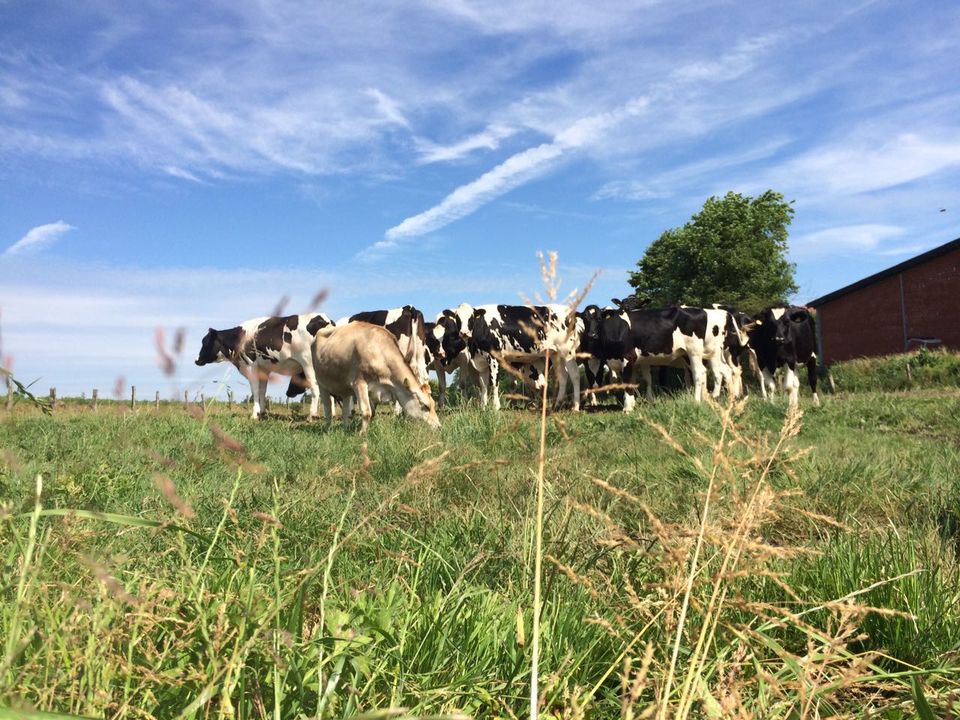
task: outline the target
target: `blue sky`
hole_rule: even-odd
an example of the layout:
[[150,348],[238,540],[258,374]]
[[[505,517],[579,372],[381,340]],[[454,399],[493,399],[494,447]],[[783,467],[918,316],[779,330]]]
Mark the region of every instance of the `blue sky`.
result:
[[[355,311],[414,303],[430,315],[461,302],[511,302],[539,287],[536,250],[558,250],[564,289],[573,290],[602,270],[590,298],[601,303],[627,292],[626,273],[661,231],[684,223],[713,194],[777,189],[796,204],[790,242],[803,302],[960,235],[960,5],[944,2],[805,2],[786,7],[764,2],[483,2],[299,3],[259,0],[204,3],[0,0],[0,308],[4,347],[18,377],[67,393],[112,388],[118,376],[144,390],[209,389],[221,379],[239,385],[236,373],[192,366],[203,331],[269,313],[285,295],[288,312],[302,311],[321,287],[330,290],[323,309],[335,318]],[[154,332],[187,328],[186,363],[172,380],[157,369]]]

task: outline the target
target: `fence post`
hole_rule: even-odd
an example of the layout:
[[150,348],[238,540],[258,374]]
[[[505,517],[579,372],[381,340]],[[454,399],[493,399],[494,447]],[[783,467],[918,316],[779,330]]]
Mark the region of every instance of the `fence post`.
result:
[[6,389],[5,407],[8,411],[12,408],[13,396],[13,384],[11,375],[7,374],[5,379]]
[[98,389],[94,388],[92,391],[92,408],[95,412],[97,410],[98,396]]
[[232,390],[228,388],[227,390],[228,408],[228,409],[232,409],[233,399],[233,394]]
[[912,386],[913,380],[911,367],[909,362],[907,363],[906,364],[906,373],[908,380],[908,381]]
[[188,390],[184,390],[184,403],[185,405],[189,403],[188,396]]
[[160,394],[158,390],[155,393],[155,409],[159,409],[160,407]]
[[834,379],[831,371],[827,370],[827,378],[831,391],[831,393],[836,394],[836,388]]
[[84,404],[86,403],[86,395],[85,391],[82,391],[81,396],[81,403]]
[[136,387],[133,385],[131,385],[131,391],[130,406],[131,410],[135,409],[136,395]]
[[57,392],[55,387],[51,387],[49,391],[49,398],[50,406],[51,410],[56,409],[57,405]]
[[206,404],[205,401],[205,396],[202,392],[200,395],[200,405],[204,408]]

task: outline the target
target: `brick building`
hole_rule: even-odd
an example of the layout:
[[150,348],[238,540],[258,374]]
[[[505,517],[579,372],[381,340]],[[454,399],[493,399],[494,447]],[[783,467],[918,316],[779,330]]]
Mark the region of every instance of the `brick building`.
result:
[[924,346],[960,349],[960,238],[943,245],[807,303],[816,309],[823,362],[828,363],[859,357],[898,353]]

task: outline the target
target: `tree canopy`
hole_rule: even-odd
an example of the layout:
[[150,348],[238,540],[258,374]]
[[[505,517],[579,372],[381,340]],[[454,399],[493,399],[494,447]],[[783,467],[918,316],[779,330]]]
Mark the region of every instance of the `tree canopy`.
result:
[[677,304],[707,306],[713,303],[732,305],[750,313],[784,301],[798,289],[793,276],[795,266],[786,259],[788,230],[794,211],[791,203],[784,200],[783,195],[771,189],[754,198],[730,191],[722,198],[713,196],[684,226],[667,230],[649,246],[637,264],[639,270],[629,273],[629,281],[639,296],[658,306]]

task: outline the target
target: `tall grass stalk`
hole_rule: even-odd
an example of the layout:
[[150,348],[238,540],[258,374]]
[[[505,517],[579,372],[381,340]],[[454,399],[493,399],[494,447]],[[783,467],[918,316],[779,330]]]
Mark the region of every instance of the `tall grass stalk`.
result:
[[[538,719],[539,709],[539,687],[540,633],[542,566],[542,546],[544,503],[544,485],[546,454],[548,383],[544,382],[541,395],[537,481],[537,492],[535,518],[534,579],[533,611],[531,641],[530,709],[530,720]],[[545,354],[545,376],[549,378],[550,360],[550,351]]]

